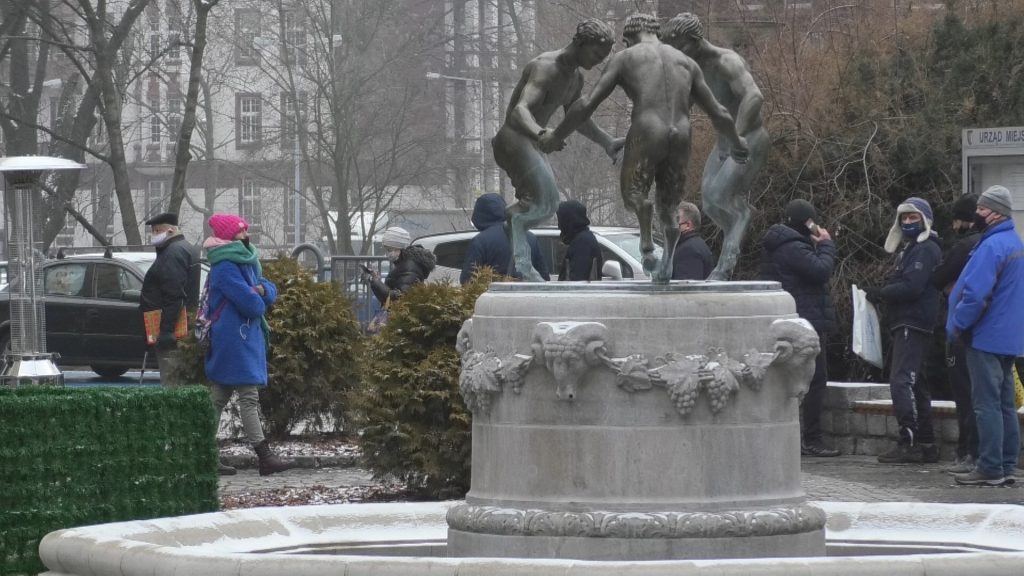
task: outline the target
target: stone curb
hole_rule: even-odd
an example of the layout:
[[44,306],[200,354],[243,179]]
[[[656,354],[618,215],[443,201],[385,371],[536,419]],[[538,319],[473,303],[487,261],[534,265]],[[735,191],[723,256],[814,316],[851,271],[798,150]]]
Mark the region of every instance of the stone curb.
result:
[[[283,458],[294,460],[298,468],[308,469],[327,468],[349,468],[357,466],[357,459],[353,456],[317,456],[303,455],[289,456],[279,455]],[[258,461],[255,455],[242,455],[232,454],[220,456],[221,462],[229,466],[239,469],[257,469]]]

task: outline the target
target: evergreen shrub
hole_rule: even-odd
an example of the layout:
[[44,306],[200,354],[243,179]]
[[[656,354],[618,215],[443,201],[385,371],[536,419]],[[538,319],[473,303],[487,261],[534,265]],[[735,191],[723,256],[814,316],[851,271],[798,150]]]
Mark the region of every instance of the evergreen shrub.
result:
[[455,347],[456,337],[463,322],[472,315],[477,298],[496,276],[486,269],[463,287],[429,283],[414,286],[392,305],[389,321],[381,333],[368,339],[363,355],[361,383],[350,393],[349,422],[361,432],[358,440],[365,466],[378,478],[395,477],[423,496],[437,498],[461,497],[469,488],[471,417],[459,393],[458,380],[460,366]]
[[218,503],[217,455],[212,405],[208,391],[202,387],[109,389],[73,389],[35,386],[0,390],[0,575],[38,574],[45,570],[38,556],[38,543],[48,532],[76,526],[217,511]]

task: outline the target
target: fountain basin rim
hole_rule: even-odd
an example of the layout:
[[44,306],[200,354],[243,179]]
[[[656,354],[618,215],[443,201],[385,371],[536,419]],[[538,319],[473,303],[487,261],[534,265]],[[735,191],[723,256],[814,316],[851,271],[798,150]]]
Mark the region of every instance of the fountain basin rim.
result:
[[548,293],[563,294],[568,292],[657,294],[662,293],[725,293],[754,292],[774,292],[782,290],[780,283],[775,281],[672,281],[667,284],[655,284],[648,280],[623,280],[619,281],[584,282],[580,281],[545,282],[493,282],[487,290],[491,293]]
[[205,574],[266,574],[269,566],[287,566],[290,572],[312,575],[337,573],[340,566],[360,566],[377,574],[409,574],[410,563],[421,563],[433,574],[456,576],[488,573],[487,567],[529,569],[532,576],[597,573],[624,576],[647,574],[655,565],[671,574],[700,574],[714,566],[716,574],[755,574],[790,566],[798,572],[814,565],[824,573],[893,574],[895,562],[907,568],[900,574],[968,574],[972,561],[992,572],[994,567],[1018,569],[1024,562],[1024,508],[1010,505],[941,504],[929,503],[845,503],[810,502],[824,509],[829,517],[826,529],[828,543],[863,547],[881,542],[898,547],[935,546],[1001,550],[947,554],[918,554],[712,561],[690,560],[648,562],[591,562],[575,560],[369,556],[349,555],[328,556],[305,553],[253,554],[260,551],[322,546],[331,544],[444,539],[446,534],[445,513],[458,502],[396,504],[355,504],[252,509],[73,528],[50,533],[40,543],[40,555],[49,570],[48,576],[95,576],[101,574],[133,574],[140,570],[172,573],[190,565],[203,568]]

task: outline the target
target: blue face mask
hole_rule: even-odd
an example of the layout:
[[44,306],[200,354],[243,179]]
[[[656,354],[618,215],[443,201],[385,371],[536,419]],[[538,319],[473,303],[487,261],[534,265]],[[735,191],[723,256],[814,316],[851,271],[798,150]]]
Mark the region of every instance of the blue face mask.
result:
[[903,233],[905,237],[912,239],[916,238],[920,233],[924,231],[923,223],[919,222],[912,223],[907,223],[901,224],[901,228]]

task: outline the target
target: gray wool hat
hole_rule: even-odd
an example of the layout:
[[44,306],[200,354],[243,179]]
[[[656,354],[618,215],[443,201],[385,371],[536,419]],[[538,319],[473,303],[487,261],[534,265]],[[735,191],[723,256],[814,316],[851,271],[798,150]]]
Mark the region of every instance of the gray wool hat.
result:
[[998,185],[994,185],[985,190],[977,201],[977,205],[983,207],[987,208],[999,214],[1007,217],[1012,216],[1012,199],[1009,190],[1003,186]]

